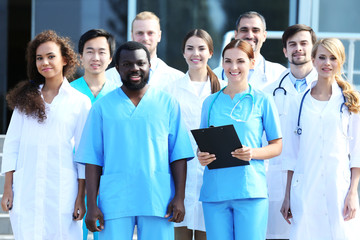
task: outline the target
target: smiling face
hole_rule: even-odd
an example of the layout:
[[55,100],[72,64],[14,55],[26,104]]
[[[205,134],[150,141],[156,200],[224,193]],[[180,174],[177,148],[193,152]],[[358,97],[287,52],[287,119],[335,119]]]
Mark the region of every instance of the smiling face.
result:
[[155,58],[156,54],[157,46],[161,39],[161,32],[159,22],[153,19],[148,19],[144,20],[136,20],[133,22],[132,29],[132,40],[141,43],[146,46],[146,47],[149,51],[152,59],[154,56]]
[[286,46],[283,50],[285,56],[291,64],[298,65],[302,65],[307,63],[311,63],[311,51],[313,46],[310,32],[308,31],[301,31],[288,38],[287,43],[286,41]]
[[242,18],[239,23],[238,28],[235,32],[235,39],[239,39],[247,41],[252,47],[254,52],[259,53],[262,46],[266,39],[267,32],[265,31],[264,26],[260,18],[256,16],[249,18]]
[[189,69],[197,69],[206,68],[208,60],[210,59],[212,55],[206,42],[202,39],[198,37],[194,36],[188,39],[185,44],[185,47],[183,55],[188,65]]
[[54,79],[62,80],[63,78],[63,68],[66,64],[65,60],[61,54],[60,48],[61,47],[54,42],[50,41],[40,44],[39,46],[36,50],[36,66],[39,73],[44,77],[46,81]]
[[112,59],[110,55],[110,51],[108,42],[106,38],[104,37],[97,37],[87,41],[84,46],[84,49],[82,54],[80,57],[82,63],[85,70],[85,75],[90,74],[96,75],[102,73],[104,73],[106,69],[110,63]]
[[147,57],[146,53],[144,49],[130,50],[125,50],[125,49],[120,52],[119,63],[117,69],[121,77],[124,86],[130,90],[139,90],[143,88],[148,82],[149,78],[149,74],[150,64]]
[[231,80],[232,82],[247,81],[249,70],[253,68],[255,63],[254,59],[250,59],[246,53],[238,48],[229,48],[231,49],[227,49],[224,53],[223,62],[223,67],[225,74],[228,79],[229,83]]
[[316,69],[318,73],[319,78],[332,78],[337,74],[340,72],[340,66],[339,62],[334,55],[330,53],[327,49],[320,45],[319,46],[313,59],[313,64]]

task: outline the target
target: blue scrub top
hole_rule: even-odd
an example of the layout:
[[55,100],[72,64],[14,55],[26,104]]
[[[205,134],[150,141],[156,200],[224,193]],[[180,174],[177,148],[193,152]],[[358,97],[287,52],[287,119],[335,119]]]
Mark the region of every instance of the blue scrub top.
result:
[[109,81],[105,81],[103,88],[101,90],[95,98],[91,91],[84,78],[85,77],[80,77],[82,78],[79,78],[70,83],[71,86],[76,89],[90,98],[92,104],[99,99],[104,96],[108,93],[119,87],[120,86],[116,84]]
[[[276,107],[271,96],[267,95],[260,90],[252,89],[251,91],[254,101],[253,111],[251,112],[251,107],[247,109],[252,113],[246,122],[237,122],[230,117],[230,114],[235,105],[245,93],[236,94],[233,99],[222,92],[210,95],[203,103],[202,111],[201,128],[208,128],[208,114],[210,105],[213,102],[210,114],[209,126],[217,126],[233,124],[238,135],[243,145],[253,148],[258,148],[262,147],[262,138],[264,130],[268,141],[282,138],[281,134],[280,123]],[[203,183],[200,195],[200,201],[209,202],[214,202],[238,199],[255,198],[267,198],[267,190],[265,169],[263,160],[252,159],[249,165],[209,170],[207,166],[204,172]],[[232,115],[236,119],[247,119],[241,115],[244,114],[236,107]],[[245,102],[241,101],[239,105]]]
[[159,90],[150,87],[136,108],[120,87],[109,93],[94,104],[89,114],[78,150],[75,157],[76,162],[98,165],[103,167],[103,173],[100,180],[99,199],[99,206],[103,213],[105,220],[121,217],[132,216],[156,216],[163,217],[166,213],[166,209],[174,194],[174,187],[170,164],[178,159],[190,159],[194,157],[188,133],[181,119],[181,112],[178,102],[168,94]]

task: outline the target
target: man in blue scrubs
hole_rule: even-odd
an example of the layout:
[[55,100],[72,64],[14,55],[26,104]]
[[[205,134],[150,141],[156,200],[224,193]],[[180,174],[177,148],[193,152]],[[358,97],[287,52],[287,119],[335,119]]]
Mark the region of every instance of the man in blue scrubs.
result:
[[115,38],[109,33],[102,29],[92,29],[81,35],[78,45],[81,63],[84,69],[84,75],[69,84],[76,89],[89,97],[92,103],[99,99],[119,86],[106,79],[105,70],[111,62],[115,49]]
[[[150,54],[145,46],[136,42],[127,42],[119,47],[115,55],[116,68],[120,75],[123,83],[121,87],[105,96],[96,102],[90,112],[76,156],[76,162],[86,163],[86,181],[88,198],[86,223],[89,230],[99,232],[99,239],[132,239],[135,224],[138,226],[138,239],[159,239],[168,240],[174,238],[173,229],[173,222],[182,222],[185,213],[184,204],[186,169],[186,160],[191,159],[193,155],[191,144],[185,127],[181,119],[181,113],[178,102],[168,94],[156,88],[149,87],[148,83],[150,63]],[[98,206],[95,199],[99,190],[99,201]],[[100,225],[95,224],[98,219]]]

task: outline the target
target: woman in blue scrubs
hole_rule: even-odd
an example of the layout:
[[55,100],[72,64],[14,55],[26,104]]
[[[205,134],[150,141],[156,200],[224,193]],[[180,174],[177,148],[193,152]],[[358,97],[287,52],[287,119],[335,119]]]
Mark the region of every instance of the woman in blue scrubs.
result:
[[[199,200],[203,202],[207,240],[219,239],[236,240],[262,240],[266,238],[268,206],[265,170],[263,160],[275,157],[281,153],[282,143],[280,125],[276,108],[272,98],[261,91],[252,88],[248,81],[249,70],[253,68],[255,63],[253,50],[250,44],[242,40],[233,40],[224,49],[222,54],[225,73],[228,79],[228,85],[219,92],[211,95],[205,100],[202,109],[201,128],[233,124],[243,147],[231,152],[232,156],[242,160],[249,161],[249,165],[214,169],[205,168],[202,188]],[[206,152],[198,152],[198,158],[202,166],[206,166],[216,160],[216,155]],[[268,146],[262,146],[262,138],[264,131],[268,142]]]

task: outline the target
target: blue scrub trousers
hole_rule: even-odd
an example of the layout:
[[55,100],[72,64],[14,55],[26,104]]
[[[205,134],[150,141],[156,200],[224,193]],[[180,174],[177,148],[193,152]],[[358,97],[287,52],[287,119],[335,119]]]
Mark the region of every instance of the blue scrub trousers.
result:
[[106,220],[105,219],[104,228],[99,234],[99,240],[132,240],[133,238],[134,228],[137,224],[137,240],[174,240],[174,226],[173,222],[169,222],[167,218],[158,217],[152,216],[135,216],[133,217],[123,217],[114,219]]
[[255,198],[253,199],[245,199],[231,200],[219,202],[203,202],[203,210],[204,212],[207,240],[262,240],[266,239],[266,235],[268,215],[268,198]]

